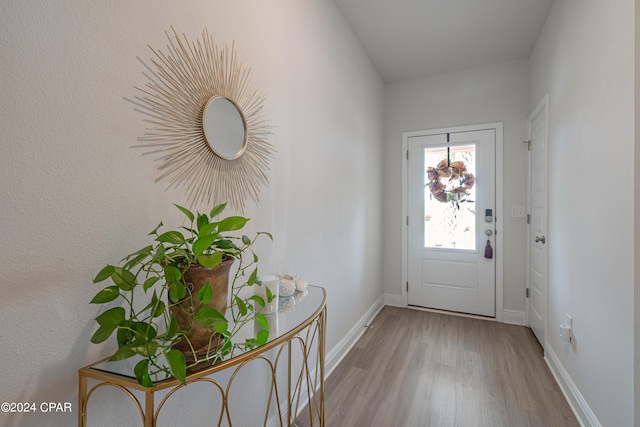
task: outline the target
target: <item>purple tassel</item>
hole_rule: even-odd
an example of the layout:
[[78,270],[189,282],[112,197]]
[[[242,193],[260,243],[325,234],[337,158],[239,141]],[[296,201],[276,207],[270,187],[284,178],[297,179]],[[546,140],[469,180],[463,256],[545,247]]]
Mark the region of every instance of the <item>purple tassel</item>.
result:
[[493,250],[490,243],[490,240],[487,240],[487,243],[485,249],[484,257],[488,259],[492,259],[493,257]]

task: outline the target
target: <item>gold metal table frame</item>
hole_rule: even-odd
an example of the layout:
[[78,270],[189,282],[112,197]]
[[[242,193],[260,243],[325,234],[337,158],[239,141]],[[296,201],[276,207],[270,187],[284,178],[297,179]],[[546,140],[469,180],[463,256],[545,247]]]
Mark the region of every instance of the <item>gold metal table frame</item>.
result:
[[[257,362],[270,370],[271,383],[266,391],[268,395],[263,425],[297,426],[298,413],[306,406],[303,423],[307,426],[324,426],[324,384],[326,305],[326,291],[320,287],[310,285],[305,293],[296,293],[292,300],[280,299],[280,312],[267,316],[270,322],[274,321],[279,326],[270,330],[270,340],[262,346],[209,367],[187,375],[186,384],[204,382],[212,384],[214,390],[220,393],[221,403],[217,426],[234,424],[230,411],[228,397],[238,373],[244,368]],[[113,387],[128,396],[139,412],[144,427],[155,427],[161,411],[168,400],[179,390],[186,386],[173,378],[158,381],[151,387],[144,387],[137,382],[129,365],[126,373],[118,362],[110,362],[104,359],[79,370],[79,427],[87,427],[88,404],[95,391],[103,387]],[[278,384],[278,365],[286,362],[286,380],[284,386]],[[226,370],[232,374],[225,384],[216,379],[210,378],[211,375]],[[294,369],[292,361],[296,351],[300,351],[300,366]],[[169,391],[156,406],[155,393],[162,390]],[[273,349],[274,353],[269,357],[265,353]]]

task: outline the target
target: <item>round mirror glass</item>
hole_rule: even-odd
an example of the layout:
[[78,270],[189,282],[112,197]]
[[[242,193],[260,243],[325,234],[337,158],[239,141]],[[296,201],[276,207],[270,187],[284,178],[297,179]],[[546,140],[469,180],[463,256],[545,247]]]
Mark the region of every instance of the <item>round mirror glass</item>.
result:
[[246,127],[243,115],[232,101],[222,96],[213,96],[204,107],[202,120],[203,126],[203,131],[206,141],[214,152],[221,157],[228,160],[236,159],[242,155],[246,147]]

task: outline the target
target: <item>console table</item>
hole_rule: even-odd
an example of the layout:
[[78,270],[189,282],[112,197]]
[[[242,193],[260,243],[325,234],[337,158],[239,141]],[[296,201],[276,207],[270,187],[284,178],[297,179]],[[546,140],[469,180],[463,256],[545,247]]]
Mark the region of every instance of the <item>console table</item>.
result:
[[[305,292],[298,292],[292,297],[280,298],[278,313],[266,315],[270,325],[270,337],[268,342],[260,347],[187,375],[185,386],[172,377],[155,381],[154,386],[146,387],[139,384],[132,373],[136,361],[128,360],[111,362],[106,359],[79,369],[79,427],[87,427],[89,403],[95,391],[103,387],[113,387],[126,395],[139,413],[144,427],[155,427],[159,416],[167,401],[180,398],[175,392],[194,383],[202,382],[213,385],[212,393],[219,394],[220,406],[211,409],[216,414],[207,421],[208,425],[233,425],[234,413],[230,410],[228,397],[231,390],[242,390],[246,383],[234,382],[238,373],[254,364],[260,365],[250,369],[267,369],[271,384],[266,384],[263,392],[267,394],[266,411],[260,417],[264,425],[297,426],[297,413],[306,405],[304,425],[324,427],[324,369],[326,306],[326,291],[321,287],[309,286]],[[223,382],[210,376],[225,371],[231,376]],[[279,379],[277,373],[283,371],[286,378]],[[154,395],[163,390],[161,400]],[[260,410],[252,404],[250,411]],[[217,419],[217,424],[211,422]]]

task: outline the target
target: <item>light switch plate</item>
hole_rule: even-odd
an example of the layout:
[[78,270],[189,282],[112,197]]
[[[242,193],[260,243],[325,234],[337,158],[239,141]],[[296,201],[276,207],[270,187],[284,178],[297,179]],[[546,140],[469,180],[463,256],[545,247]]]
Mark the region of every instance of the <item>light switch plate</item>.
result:
[[511,217],[520,218],[524,218],[525,216],[525,207],[523,206],[511,206]]

